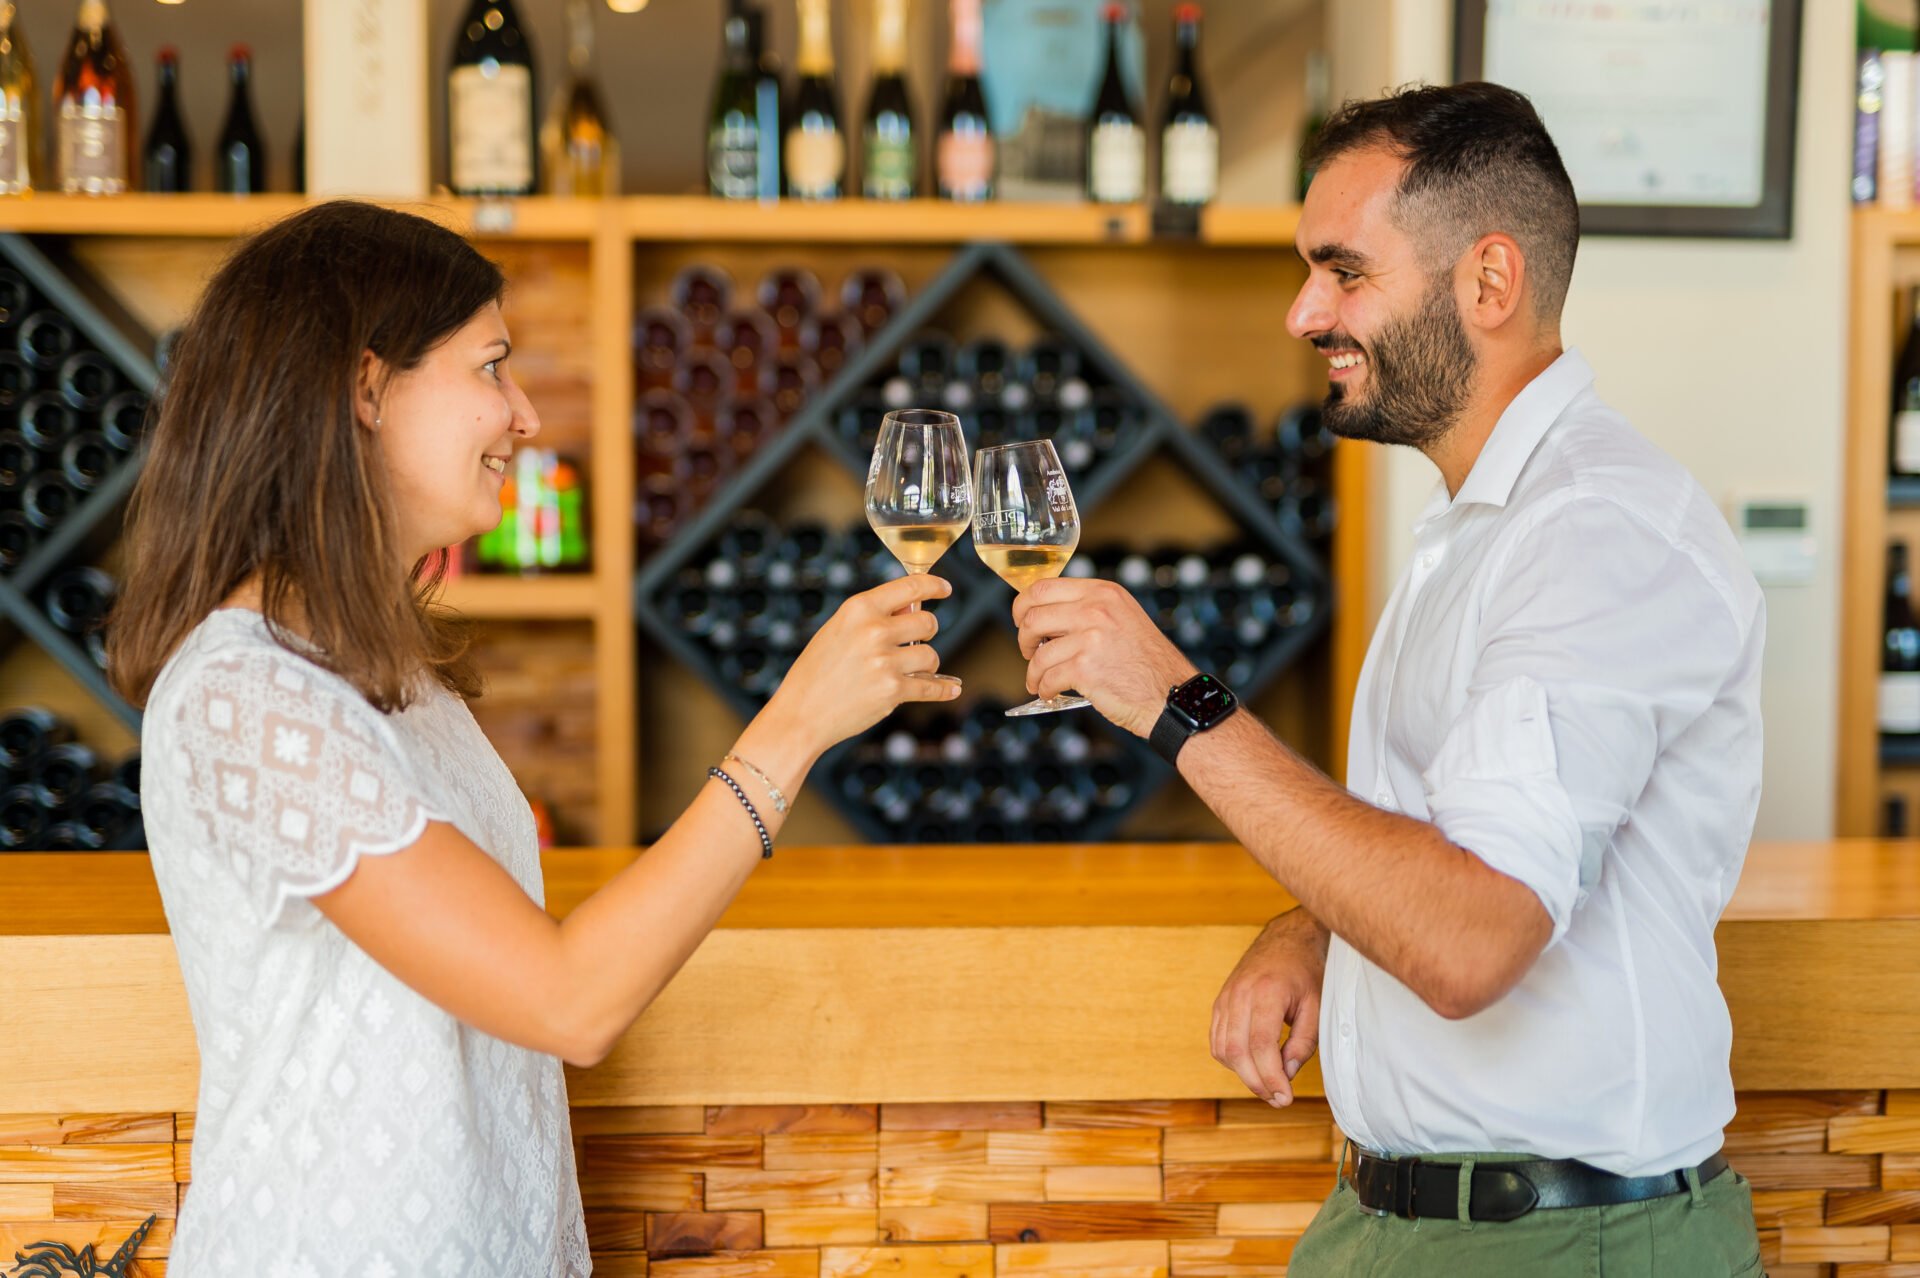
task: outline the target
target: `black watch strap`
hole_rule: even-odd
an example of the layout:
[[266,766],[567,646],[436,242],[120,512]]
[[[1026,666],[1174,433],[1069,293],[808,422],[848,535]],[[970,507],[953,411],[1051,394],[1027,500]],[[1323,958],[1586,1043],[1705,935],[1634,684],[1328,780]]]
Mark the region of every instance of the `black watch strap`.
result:
[[1169,706],[1164,708],[1150,735],[1149,741],[1156,753],[1171,766],[1177,767],[1177,759],[1180,751],[1197,731],[1191,723]]

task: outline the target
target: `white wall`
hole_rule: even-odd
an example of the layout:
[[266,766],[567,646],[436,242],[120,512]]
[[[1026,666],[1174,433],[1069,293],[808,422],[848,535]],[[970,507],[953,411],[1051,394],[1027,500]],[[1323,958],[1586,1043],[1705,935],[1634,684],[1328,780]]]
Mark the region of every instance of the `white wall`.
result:
[[[1811,586],[1770,588],[1764,707],[1768,738],[1759,838],[1819,838],[1832,834],[1834,786],[1849,222],[1846,188],[1850,163],[1853,63],[1852,0],[1805,0],[1799,103],[1794,238],[1786,243],[1590,237],[1580,248],[1563,333],[1596,367],[1600,392],[1653,440],[1688,467],[1717,501],[1744,491],[1810,498],[1821,547],[1817,575]],[[1445,6],[1430,0],[1364,0],[1332,9],[1331,43],[1342,63],[1342,94],[1370,93],[1372,86],[1450,79],[1451,51]],[[1419,454],[1397,449],[1381,464],[1376,609],[1402,566],[1412,524],[1436,474]]]

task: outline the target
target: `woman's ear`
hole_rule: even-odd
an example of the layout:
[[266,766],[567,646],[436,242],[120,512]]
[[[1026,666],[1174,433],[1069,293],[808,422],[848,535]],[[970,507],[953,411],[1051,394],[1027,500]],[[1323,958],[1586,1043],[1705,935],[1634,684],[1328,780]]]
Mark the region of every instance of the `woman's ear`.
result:
[[361,426],[371,430],[377,429],[384,424],[380,408],[380,390],[386,379],[385,363],[370,350],[363,350],[356,381],[354,401],[356,419]]

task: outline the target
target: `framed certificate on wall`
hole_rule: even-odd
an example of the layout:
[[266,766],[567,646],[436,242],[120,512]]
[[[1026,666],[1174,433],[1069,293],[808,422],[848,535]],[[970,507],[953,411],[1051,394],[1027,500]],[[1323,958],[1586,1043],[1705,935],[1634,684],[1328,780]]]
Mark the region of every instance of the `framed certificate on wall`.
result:
[[1583,233],[1790,239],[1802,0],[1700,0],[1694,3],[1635,3],[1630,0],[1456,0],[1455,79],[1494,81],[1528,94],[1555,139],[1580,200]]

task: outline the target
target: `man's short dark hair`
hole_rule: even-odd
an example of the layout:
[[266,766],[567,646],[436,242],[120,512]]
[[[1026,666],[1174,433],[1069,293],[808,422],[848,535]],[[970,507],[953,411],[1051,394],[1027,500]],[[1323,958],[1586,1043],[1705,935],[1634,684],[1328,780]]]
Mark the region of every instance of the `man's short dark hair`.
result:
[[1536,314],[1545,321],[1558,319],[1567,293],[1579,237],[1578,202],[1556,145],[1527,97],[1511,89],[1482,81],[1448,86],[1414,86],[1375,100],[1346,102],[1325,126],[1308,159],[1315,172],[1346,153],[1381,146],[1407,161],[1394,206],[1394,221],[1421,243],[1429,270],[1447,269],[1482,235],[1498,232],[1512,236],[1523,253],[1532,278]]

